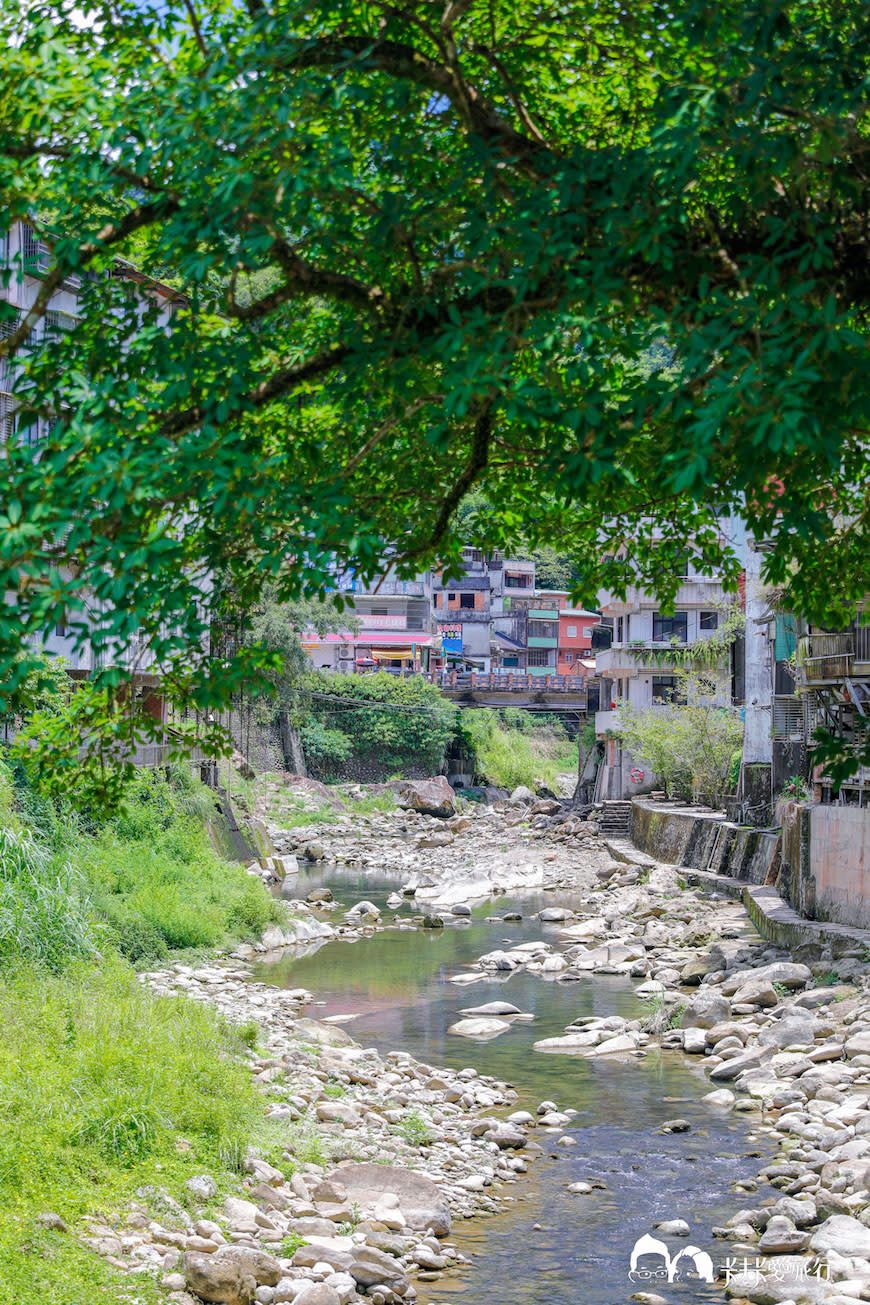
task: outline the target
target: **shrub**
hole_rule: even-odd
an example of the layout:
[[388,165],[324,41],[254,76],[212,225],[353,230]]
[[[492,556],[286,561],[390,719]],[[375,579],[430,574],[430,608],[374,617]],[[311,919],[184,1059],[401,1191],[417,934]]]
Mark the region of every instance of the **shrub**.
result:
[[538,720],[530,713],[508,708],[500,712],[484,709],[462,713],[461,732],[474,754],[476,769],[494,784],[510,790],[521,784],[533,788],[542,783],[552,787],[556,785],[559,773],[577,770],[577,744],[568,739],[561,724],[551,719]]

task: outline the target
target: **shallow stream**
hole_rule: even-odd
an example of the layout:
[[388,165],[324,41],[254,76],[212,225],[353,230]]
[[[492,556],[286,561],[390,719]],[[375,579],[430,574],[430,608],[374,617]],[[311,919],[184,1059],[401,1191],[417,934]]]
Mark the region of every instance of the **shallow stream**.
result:
[[[724,1300],[723,1288],[698,1281],[669,1283],[653,1276],[628,1278],[632,1245],[659,1220],[683,1218],[691,1227],[690,1238],[665,1238],[673,1257],[689,1243],[709,1253],[716,1267],[725,1263],[728,1244],[711,1237],[709,1229],[760,1198],[731,1191],[734,1181],[754,1178],[770,1147],[753,1135],[750,1117],[711,1108],[700,1100],[712,1085],[681,1053],[651,1050],[644,1060],[597,1060],[535,1053],[532,1042],[559,1034],[578,1016],[640,1015],[645,1009],[628,977],[593,976],[565,984],[522,972],[460,986],[449,981],[485,952],[543,937],[554,941],[556,928],[529,918],[545,905],[573,905],[568,893],[500,897],[474,909],[472,921],[440,930],[387,930],[354,943],[329,942],[313,954],[258,967],[256,978],[281,986],[309,988],[322,1003],[307,1009],[312,1016],[357,1015],[343,1027],[357,1040],[382,1052],[403,1050],[432,1065],[468,1066],[513,1084],[520,1096],[515,1108],[532,1110],[545,1098],[579,1113],[560,1134],[530,1133],[547,1152],[506,1192],[515,1198],[498,1215],[455,1223],[452,1239],[474,1263],[463,1275],[420,1286],[420,1302],[471,1305],[621,1305],[638,1291],[653,1292],[673,1303]],[[394,913],[384,904],[397,879],[331,867],[300,872],[298,896],[325,884],[346,907],[364,898],[379,906],[388,920]],[[503,999],[535,1016],[485,1044],[446,1033],[461,1009]],[[665,1135],[657,1131],[665,1120],[679,1116],[691,1122],[691,1132]],[[567,1185],[580,1181],[603,1181],[605,1188],[584,1196],[568,1193]],[[487,921],[486,916],[521,910],[523,922]],[[574,1148],[556,1145],[562,1132],[576,1139]]]

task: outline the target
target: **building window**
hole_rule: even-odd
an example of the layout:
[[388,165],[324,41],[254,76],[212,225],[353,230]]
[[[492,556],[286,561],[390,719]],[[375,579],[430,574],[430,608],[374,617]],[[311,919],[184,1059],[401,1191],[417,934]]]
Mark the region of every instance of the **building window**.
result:
[[532,576],[528,573],[515,573],[505,572],[505,583],[506,587],[517,588],[527,588],[531,587]]
[[549,666],[549,654],[547,649],[528,649],[527,660],[529,666]]
[[578,627],[575,625],[566,625],[566,633],[567,637],[572,638],[577,637],[577,633]]
[[475,597],[474,593],[460,593],[460,608],[465,609],[474,609],[475,605]]
[[624,618],[620,616],[616,621],[616,628],[615,641],[621,644],[624,639]]
[[657,611],[653,616],[653,642],[687,642],[687,612],[676,612],[672,617],[666,617]]
[[456,597],[456,592],[447,592],[447,602],[451,602],[455,601]]
[[714,611],[700,611],[700,629],[703,631],[714,631],[718,629],[718,612]]
[[574,659],[574,655],[572,651],[568,650],[565,654],[565,659],[566,663],[570,665]]
[[652,676],[652,696],[654,702],[680,704],[685,704],[685,697],[678,692],[676,676]]
[[519,660],[517,656],[505,656],[503,659],[503,667],[508,668],[517,668],[519,665]]

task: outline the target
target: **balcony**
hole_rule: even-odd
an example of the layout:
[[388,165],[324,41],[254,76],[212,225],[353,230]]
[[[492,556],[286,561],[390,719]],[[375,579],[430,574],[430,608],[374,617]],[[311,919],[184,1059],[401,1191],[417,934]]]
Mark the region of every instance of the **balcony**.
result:
[[420,597],[425,596],[425,583],[421,580],[387,580],[378,585],[376,581],[369,582],[353,581],[349,587],[349,592],[357,594],[366,594],[375,597],[395,597],[399,596]]
[[558,609],[530,608],[528,611],[528,620],[558,621],[559,615]]
[[851,633],[813,634],[801,638],[798,643],[797,656],[799,684],[808,687],[836,683],[850,676],[855,654],[855,635]]
[[598,711],[595,715],[595,730],[597,736],[601,736],[607,733],[619,733],[620,729],[619,714],[617,710],[608,710],[606,711]]
[[[682,579],[674,599],[674,606],[678,608],[687,607],[715,608],[723,603],[727,595],[721,580],[714,577],[698,577]],[[635,585],[628,585],[624,601],[611,592],[600,592],[599,597],[599,609],[608,615],[619,614],[636,609],[660,609],[661,603],[651,592]]]
[[624,644],[613,644],[610,648],[597,651],[595,655],[597,673],[610,676],[650,672],[671,666],[681,659],[683,650],[703,644],[706,640],[697,640],[690,643],[645,640]]
[[553,649],[558,647],[558,638],[551,636],[537,636],[529,635],[527,639],[527,646],[530,648],[540,648]]

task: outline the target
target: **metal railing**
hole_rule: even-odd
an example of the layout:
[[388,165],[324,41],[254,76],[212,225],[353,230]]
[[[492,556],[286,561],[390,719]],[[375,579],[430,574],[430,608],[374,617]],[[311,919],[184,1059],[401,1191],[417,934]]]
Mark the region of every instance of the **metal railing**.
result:
[[567,692],[576,693],[587,688],[586,676],[558,675],[538,675],[521,673],[444,672],[423,672],[423,678],[443,689],[466,688],[510,692],[527,692],[531,690],[547,692]]

